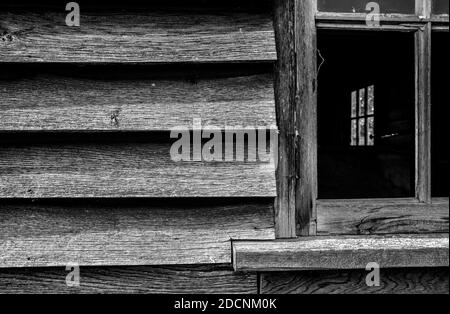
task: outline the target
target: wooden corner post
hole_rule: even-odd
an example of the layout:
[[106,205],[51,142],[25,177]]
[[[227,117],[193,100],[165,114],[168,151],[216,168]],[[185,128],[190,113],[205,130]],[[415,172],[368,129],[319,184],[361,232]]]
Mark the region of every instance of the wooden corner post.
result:
[[316,233],[317,163],[317,70],[316,49],[317,51],[315,16],[317,7],[316,0],[275,0],[275,28],[278,57],[275,79],[275,85],[277,116],[277,121],[280,132],[279,137],[279,157],[277,173],[277,197],[275,205],[276,234],[278,238],[292,238],[297,236],[312,235]]

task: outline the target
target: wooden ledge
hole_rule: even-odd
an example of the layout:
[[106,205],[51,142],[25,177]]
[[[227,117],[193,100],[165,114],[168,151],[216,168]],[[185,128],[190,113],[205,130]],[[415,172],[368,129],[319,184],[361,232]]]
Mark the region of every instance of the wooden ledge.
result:
[[374,262],[379,264],[381,268],[433,267],[449,267],[449,234],[439,234],[437,235],[411,235],[377,236],[329,237],[311,237],[294,240],[276,241],[233,241],[233,266],[236,271],[288,271],[334,269],[365,269],[368,264]]

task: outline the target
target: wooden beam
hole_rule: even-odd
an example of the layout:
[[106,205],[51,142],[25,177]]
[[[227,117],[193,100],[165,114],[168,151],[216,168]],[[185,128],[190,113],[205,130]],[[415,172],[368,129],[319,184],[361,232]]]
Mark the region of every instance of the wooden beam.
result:
[[[415,49],[416,103],[415,107],[416,127],[416,176],[416,196],[419,201],[427,203],[431,202],[431,37],[432,25],[430,21],[415,33]],[[417,0],[417,14],[426,18],[431,17],[431,1]]]
[[331,269],[365,269],[368,264],[374,262],[379,264],[381,268],[424,267],[449,267],[449,238],[447,233],[442,235],[372,236],[346,237],[311,237],[288,241],[233,241],[233,264],[236,271],[285,271]]
[[318,201],[317,209],[318,213],[318,234],[323,235],[359,235],[382,234],[433,233],[449,233],[449,200],[448,199],[433,199],[431,204],[423,204],[414,199],[358,200],[322,200]]
[[317,76],[316,61],[316,28],[315,23],[316,1],[288,0],[277,0],[275,7],[275,27],[278,57],[275,85],[277,114],[278,125],[280,129],[279,144],[279,157],[277,177],[276,224],[277,238],[292,238],[298,235],[315,234],[315,203],[317,192],[317,163],[316,134],[317,130],[316,103]]

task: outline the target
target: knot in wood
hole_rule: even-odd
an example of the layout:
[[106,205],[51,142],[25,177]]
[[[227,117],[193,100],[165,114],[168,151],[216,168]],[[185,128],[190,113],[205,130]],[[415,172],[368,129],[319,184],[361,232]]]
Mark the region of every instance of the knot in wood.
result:
[[0,38],[1,42],[12,42],[14,38],[12,34],[8,32],[4,31],[5,32],[0,33]]

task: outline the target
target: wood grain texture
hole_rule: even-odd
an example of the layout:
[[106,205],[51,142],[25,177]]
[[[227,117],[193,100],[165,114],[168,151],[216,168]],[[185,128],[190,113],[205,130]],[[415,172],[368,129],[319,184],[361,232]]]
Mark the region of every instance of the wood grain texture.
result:
[[262,294],[449,294],[449,273],[448,268],[438,268],[414,269],[381,269],[380,274],[381,283],[379,287],[370,287],[366,285],[366,277],[368,272],[362,270],[344,271],[309,271],[294,273],[290,272],[286,273],[262,273],[260,285]]
[[233,242],[233,262],[235,270],[242,271],[267,271],[337,269],[364,269],[368,263],[375,262],[383,268],[424,267],[444,267],[449,265],[449,241],[448,234],[443,235],[423,236],[414,235],[408,236],[369,236],[329,238],[323,237],[302,238],[291,241],[242,241]]
[[110,143],[62,143],[45,144],[11,144],[3,145],[0,150],[0,198],[78,198],[171,197],[275,197],[276,188],[273,162],[200,162],[172,161],[170,153],[171,143],[134,143],[130,142]]
[[276,61],[276,53],[272,20],[269,14],[256,13],[252,14],[240,12],[234,13],[213,12],[209,13],[204,12],[200,13],[144,10],[132,13],[110,12],[106,8],[99,12],[81,11],[80,27],[68,27],[65,23],[66,11],[56,12],[38,12],[4,11],[0,12],[0,62],[65,62],[97,63],[104,62],[113,63],[117,62],[136,63],[205,62]]
[[0,294],[14,294],[18,293],[37,294],[45,293],[70,294],[97,294],[101,293],[114,294],[138,294],[157,293],[180,294],[257,294],[257,281],[256,274],[241,273],[237,274],[233,272],[230,266],[225,265],[213,266],[205,266],[139,267],[80,267],[80,287],[67,287],[66,282],[66,277],[69,272],[62,268],[0,269]]
[[297,4],[298,23],[297,21],[296,53],[297,62],[296,71],[297,76],[296,81],[297,86],[296,91],[296,103],[299,107],[297,115],[293,118],[298,128],[294,134],[298,137],[298,147],[296,159],[299,160],[298,167],[300,175],[300,181],[297,187],[296,198],[296,233],[301,236],[316,235],[316,226],[317,214],[316,203],[318,192],[318,174],[317,165],[318,161],[317,152],[317,80],[317,31],[315,23],[315,16],[317,9],[317,0],[309,1],[298,1]]
[[63,205],[55,204],[10,204],[0,206],[0,268],[64,266],[74,262],[82,266],[158,265],[231,263],[231,239],[274,239],[273,200],[238,201],[230,204],[218,204],[214,201],[199,203],[192,200],[180,201],[177,205],[168,201],[155,204],[150,200],[137,205],[128,205],[128,201],[117,201],[106,204],[89,202],[89,204],[70,201]]
[[277,190],[277,197],[275,203],[275,222],[277,238],[296,238],[295,221],[295,212],[296,208],[295,189],[298,179],[298,175],[295,165],[295,161],[296,138],[292,136],[293,122],[293,118],[295,114],[295,77],[293,70],[295,67],[295,61],[293,57],[295,53],[294,37],[295,22],[294,24],[295,10],[293,6],[294,1],[286,1],[276,0],[274,20],[276,40],[278,59],[276,63],[275,78],[275,92],[277,124],[279,127],[278,166],[276,170]]
[[412,200],[322,200],[318,201],[318,234],[323,235],[368,235],[372,234],[445,233],[449,233],[449,204],[448,199],[433,199],[432,204],[425,204]]
[[155,79],[147,80],[118,80],[75,78],[53,75],[40,75],[9,80],[0,80],[0,131],[167,131],[178,126],[192,127],[193,119],[202,119],[202,126],[211,125],[222,128],[226,126],[276,126],[273,81],[271,74],[238,77],[222,78],[214,79],[210,78],[200,79],[194,82],[182,80]]
[[[416,186],[416,198],[423,202],[429,203],[431,200],[431,111],[431,36],[432,28],[431,23],[427,23],[421,30],[415,33],[415,43],[416,93],[415,109],[416,131],[416,146],[415,150],[416,154],[415,174]],[[428,17],[431,13],[431,2],[427,1],[427,5],[428,9],[419,10],[419,13],[426,13]]]
[[294,238],[298,235],[315,234],[315,208],[314,204],[316,197],[316,127],[316,35],[314,15],[315,11],[315,1],[285,0],[276,0],[275,5],[275,28],[278,56],[275,85],[277,120],[280,131],[279,140],[279,159],[277,175],[276,226],[277,238]]

